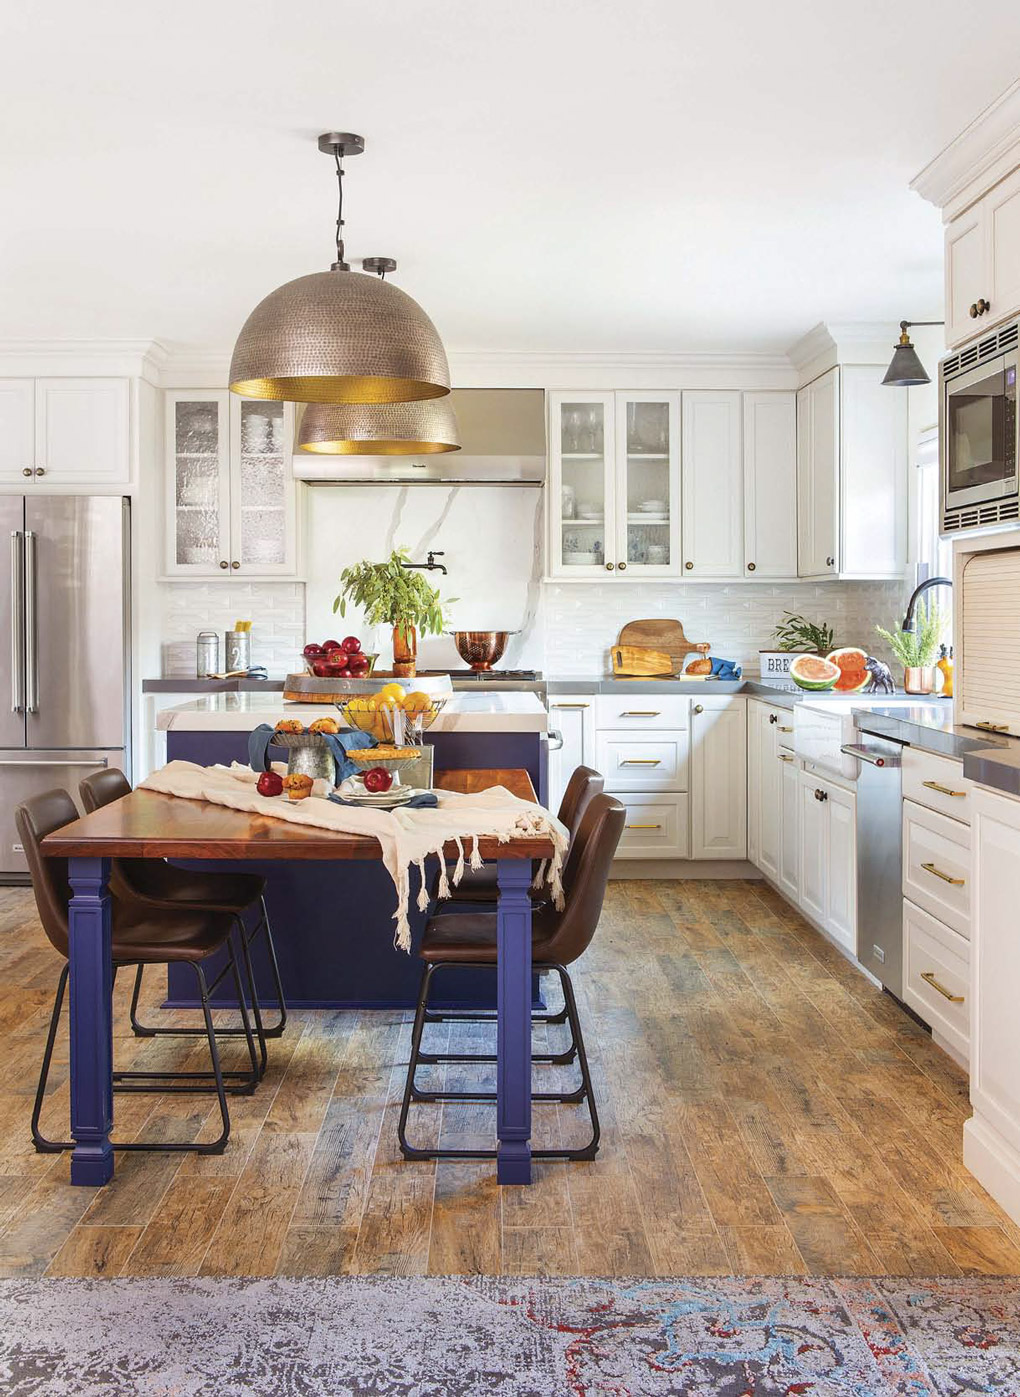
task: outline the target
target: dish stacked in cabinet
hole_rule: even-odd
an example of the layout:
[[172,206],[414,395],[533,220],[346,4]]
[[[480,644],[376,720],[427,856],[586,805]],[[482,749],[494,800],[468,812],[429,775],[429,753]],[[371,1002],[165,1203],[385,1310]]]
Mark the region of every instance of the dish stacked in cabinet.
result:
[[935,1040],[965,1062],[970,1058],[971,832],[972,784],[962,776],[962,763],[912,748],[905,748],[902,763],[903,801],[904,1001],[931,1027]]
[[712,694],[693,700],[684,694],[661,693],[552,695],[549,701],[551,725],[563,743],[550,743],[549,804],[555,809],[573,767],[583,763],[597,768],[605,776],[606,788],[626,806],[627,817],[617,856],[621,859],[743,860],[747,857],[746,742],[746,702],[742,696]]

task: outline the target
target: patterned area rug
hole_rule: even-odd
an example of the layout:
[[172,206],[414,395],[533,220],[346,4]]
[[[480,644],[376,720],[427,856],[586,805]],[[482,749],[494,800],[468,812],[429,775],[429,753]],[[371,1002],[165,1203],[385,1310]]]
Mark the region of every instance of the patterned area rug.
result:
[[423,1397],[497,1394],[501,1397],[640,1397],[663,1394],[721,1394],[725,1397],[800,1397],[992,1393],[1004,1397],[1020,1395],[1020,1280],[756,1279],[623,1280],[480,1278],[337,1278],[322,1280],[69,1280],[0,1282],[0,1391],[8,1395],[103,1397],[126,1393],[157,1397],[248,1397],[311,1397],[316,1394],[405,1394]]

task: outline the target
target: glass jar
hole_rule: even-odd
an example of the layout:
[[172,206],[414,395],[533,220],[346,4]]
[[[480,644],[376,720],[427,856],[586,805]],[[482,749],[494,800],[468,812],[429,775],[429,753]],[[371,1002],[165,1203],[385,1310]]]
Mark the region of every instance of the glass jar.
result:
[[393,627],[392,637],[393,651],[393,671],[395,676],[405,678],[413,677],[416,673],[416,655],[417,639],[415,626],[409,624],[398,624]]

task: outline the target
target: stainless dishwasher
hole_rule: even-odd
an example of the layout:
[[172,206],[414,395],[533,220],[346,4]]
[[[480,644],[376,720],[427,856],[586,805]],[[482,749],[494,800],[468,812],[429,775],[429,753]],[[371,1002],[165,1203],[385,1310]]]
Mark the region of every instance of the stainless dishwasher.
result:
[[858,760],[856,787],[857,913],[857,958],[896,998],[901,999],[903,970],[901,757],[904,744],[863,733],[859,743],[843,745],[841,752]]

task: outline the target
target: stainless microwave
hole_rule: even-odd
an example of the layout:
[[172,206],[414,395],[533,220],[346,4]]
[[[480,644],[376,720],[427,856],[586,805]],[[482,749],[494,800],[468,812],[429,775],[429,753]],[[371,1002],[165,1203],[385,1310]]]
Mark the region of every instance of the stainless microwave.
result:
[[940,363],[940,456],[942,529],[945,534],[1020,519],[1017,466],[1018,448],[1017,380],[1020,367],[1019,324],[1015,322],[947,357]]

